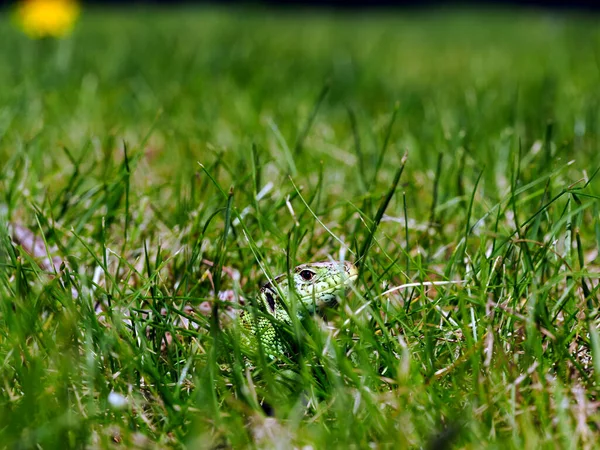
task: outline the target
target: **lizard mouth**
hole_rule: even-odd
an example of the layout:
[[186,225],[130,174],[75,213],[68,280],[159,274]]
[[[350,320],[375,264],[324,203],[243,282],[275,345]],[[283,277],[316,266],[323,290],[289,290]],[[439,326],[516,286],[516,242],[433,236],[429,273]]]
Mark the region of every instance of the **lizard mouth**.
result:
[[343,264],[345,264],[345,271],[347,275],[347,279],[345,283],[345,285],[349,286],[351,284],[358,278],[358,268],[352,263],[347,261]]

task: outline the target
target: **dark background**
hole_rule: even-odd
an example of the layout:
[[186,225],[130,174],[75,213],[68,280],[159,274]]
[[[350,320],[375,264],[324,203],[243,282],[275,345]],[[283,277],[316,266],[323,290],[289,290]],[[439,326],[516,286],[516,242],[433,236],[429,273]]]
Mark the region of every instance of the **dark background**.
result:
[[[472,1],[440,0],[425,0],[421,1],[409,0],[374,0],[370,1],[360,0],[289,0],[285,1],[271,0],[256,1],[226,0],[224,1],[200,2],[201,3],[228,4],[265,4],[282,8],[304,6],[315,8],[363,9],[384,8],[410,8],[443,7],[459,7],[463,6],[476,7],[521,7],[551,9],[565,9],[600,10],[600,0],[553,1],[549,0],[488,0]],[[169,1],[156,0],[152,3],[169,3]],[[116,3],[121,3],[117,0],[112,0]]]
[[[448,8],[461,7],[519,8],[560,10],[600,11],[600,1],[590,0],[558,1],[544,0],[484,0],[480,1],[426,0],[421,1],[409,0],[374,0],[370,1],[360,0],[256,0],[252,1],[236,0],[198,0],[194,1],[188,0],[93,0],[80,3],[100,5],[104,4],[117,5],[160,5],[164,6],[182,4],[246,6],[266,6],[285,9],[294,8],[357,10],[408,8],[417,9],[436,7]],[[0,6],[5,6],[14,3],[14,1],[0,0]]]

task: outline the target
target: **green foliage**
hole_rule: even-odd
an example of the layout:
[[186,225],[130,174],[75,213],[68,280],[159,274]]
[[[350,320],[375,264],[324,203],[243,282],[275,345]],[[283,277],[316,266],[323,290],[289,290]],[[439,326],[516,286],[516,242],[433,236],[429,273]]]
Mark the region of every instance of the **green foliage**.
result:
[[[12,29],[6,17],[0,21],[0,296],[0,443],[8,448],[74,448],[153,447],[435,447],[443,444],[466,448],[598,447],[600,346],[598,327],[600,114],[600,28],[596,19],[535,13],[401,13],[367,17],[194,9],[170,11],[86,11],[72,38],[58,41],[30,41]],[[297,352],[274,361],[244,349],[215,292],[230,289],[251,305],[260,283],[300,263],[342,257],[361,265],[357,286],[325,319],[274,325],[291,338]],[[59,271],[10,242],[6,222],[30,228],[64,264]],[[204,301],[210,302],[211,316],[198,313]],[[452,281],[456,284],[422,285],[432,281]],[[104,314],[95,314],[96,303],[104,304]]]

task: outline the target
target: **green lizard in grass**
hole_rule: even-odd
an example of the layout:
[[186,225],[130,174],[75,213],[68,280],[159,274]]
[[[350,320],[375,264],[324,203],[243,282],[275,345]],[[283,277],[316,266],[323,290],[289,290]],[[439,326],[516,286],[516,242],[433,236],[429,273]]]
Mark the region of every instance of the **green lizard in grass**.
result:
[[[295,314],[300,319],[336,305],[338,297],[349,289],[358,276],[358,271],[355,265],[348,261],[342,262],[331,261],[310,263],[297,266],[290,275],[284,274],[278,276],[261,288],[258,296],[259,308],[264,314],[253,314],[249,311],[243,311],[240,317],[241,323],[245,332],[245,340],[252,345],[256,345],[260,342],[267,356],[275,357],[284,351],[281,340],[278,336],[272,320],[267,315],[271,315],[275,320],[291,325],[290,313]],[[290,278],[294,285],[290,290],[289,282]]]
[[[358,271],[355,265],[350,262],[325,261],[300,265],[293,269],[290,275],[282,274],[276,277],[260,289],[257,299],[259,311],[242,310],[238,317],[242,327],[244,340],[247,345],[256,348],[260,341],[267,356],[274,358],[285,351],[281,339],[278,335],[274,322],[292,323],[289,313],[295,314],[301,319],[336,305],[337,297],[349,289],[358,276]],[[52,254],[56,249],[46,249],[44,241],[36,237],[30,230],[17,224],[11,224],[11,239],[40,262],[41,267],[48,272],[59,272],[64,263],[60,257]],[[98,304],[96,310],[98,314],[103,312],[102,304]],[[79,295],[77,291],[73,291],[74,298]],[[289,279],[293,284],[290,290]]]

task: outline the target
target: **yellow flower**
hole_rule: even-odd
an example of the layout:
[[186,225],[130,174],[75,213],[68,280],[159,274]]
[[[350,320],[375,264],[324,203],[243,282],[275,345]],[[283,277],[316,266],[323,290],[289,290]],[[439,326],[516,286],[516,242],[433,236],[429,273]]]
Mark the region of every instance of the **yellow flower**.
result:
[[73,0],[22,0],[18,6],[16,12],[16,20],[23,31],[31,37],[35,38],[52,37],[61,37],[69,33],[72,29],[79,14],[79,5]]

